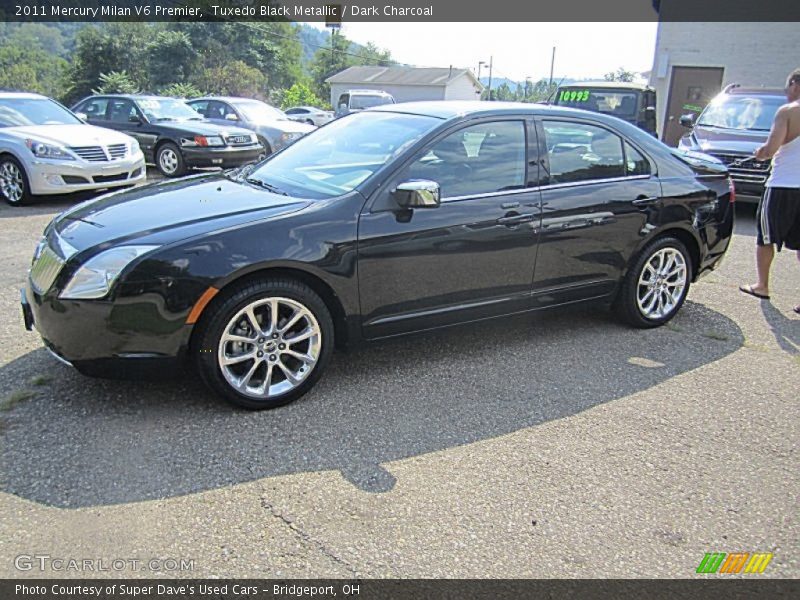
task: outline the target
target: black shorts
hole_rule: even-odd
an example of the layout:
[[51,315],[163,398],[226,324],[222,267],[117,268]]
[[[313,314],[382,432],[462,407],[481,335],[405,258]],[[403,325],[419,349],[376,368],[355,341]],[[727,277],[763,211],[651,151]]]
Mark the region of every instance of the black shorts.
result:
[[767,187],[761,200],[756,214],[757,232],[757,244],[761,246],[775,244],[779,252],[783,245],[792,250],[800,250],[800,188],[789,188]]

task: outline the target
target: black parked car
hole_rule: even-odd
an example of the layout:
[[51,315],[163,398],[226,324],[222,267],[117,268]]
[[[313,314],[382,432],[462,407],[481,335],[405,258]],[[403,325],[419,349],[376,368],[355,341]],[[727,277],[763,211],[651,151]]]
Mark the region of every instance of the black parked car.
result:
[[84,203],[53,219],[37,249],[22,303],[27,327],[36,326],[49,350],[84,373],[126,375],[137,364],[165,364],[189,358],[212,388],[241,407],[268,408],[289,402],[309,390],[320,377],[335,346],[582,301],[611,302],[624,320],[636,327],[654,327],[671,320],[683,303],[691,282],[718,265],[729,244],[733,225],[733,198],[726,168],[715,159],[681,155],[636,127],[614,118],[579,110],[518,104],[429,102],[389,105],[347,116],[313,132],[263,163],[231,171],[142,187]]
[[691,113],[681,116],[680,123],[692,130],[679,140],[679,149],[702,152],[714,156],[727,165],[736,187],[737,198],[756,204],[763,194],[765,183],[770,174],[771,160],[757,160],[753,157],[755,150],[766,142],[777,110],[787,101],[783,90],[762,88],[746,88],[732,83],[713,99],[698,117]]
[[148,162],[154,163],[161,173],[169,178],[183,175],[190,167],[237,167],[254,161],[265,153],[255,134],[245,129],[233,126],[222,126],[211,123],[180,99],[145,95],[100,95],[86,98],[71,108],[79,117],[91,124],[124,132],[136,138]]

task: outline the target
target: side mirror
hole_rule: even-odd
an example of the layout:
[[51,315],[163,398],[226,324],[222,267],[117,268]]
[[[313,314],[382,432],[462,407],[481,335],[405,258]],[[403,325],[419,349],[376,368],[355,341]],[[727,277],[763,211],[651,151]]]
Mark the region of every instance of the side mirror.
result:
[[696,115],[691,113],[680,116],[680,123],[683,127],[690,128],[694,127]]
[[392,191],[392,196],[401,208],[434,208],[440,206],[440,187],[438,183],[428,180],[409,180],[399,184],[396,189]]
[[81,112],[77,112],[76,114],[75,112],[76,117],[80,119],[81,121],[86,122],[88,121],[88,115],[85,113]]
[[230,121],[239,121],[239,117],[234,113],[229,113],[225,115],[225,120]]
[[135,115],[131,115],[128,119],[129,123],[136,124],[141,124],[142,120],[139,116]]

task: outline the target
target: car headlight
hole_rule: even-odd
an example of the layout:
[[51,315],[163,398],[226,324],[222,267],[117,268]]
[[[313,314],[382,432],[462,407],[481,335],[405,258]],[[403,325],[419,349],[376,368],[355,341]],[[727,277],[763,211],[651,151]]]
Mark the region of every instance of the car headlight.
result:
[[142,245],[140,246],[123,246],[107,250],[90,259],[78,269],[60,295],[61,299],[95,299],[104,297],[110,290],[112,285],[124,268],[137,258],[159,247],[154,245]]
[[30,139],[26,139],[26,145],[36,157],[41,158],[63,160],[75,160],[75,157],[68,152],[65,147],[52,145]]
[[137,140],[133,138],[129,144],[129,151],[132,156],[140,151],[140,146]]
[[181,142],[182,146],[189,147],[198,147],[223,146],[224,142],[221,136],[206,136],[198,135],[191,139],[187,138],[182,139]]
[[286,132],[281,135],[281,142],[286,143],[292,142],[302,136],[302,134],[294,132],[290,133]]

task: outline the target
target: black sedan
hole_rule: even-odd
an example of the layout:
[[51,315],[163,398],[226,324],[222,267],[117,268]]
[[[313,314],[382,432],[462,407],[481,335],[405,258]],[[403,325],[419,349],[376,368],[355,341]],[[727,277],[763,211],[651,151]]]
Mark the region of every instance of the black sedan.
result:
[[212,388],[231,401],[247,408],[269,408],[290,402],[308,391],[321,376],[335,346],[578,302],[612,305],[624,321],[638,328],[667,323],[681,307],[692,282],[718,265],[732,237],[734,196],[726,168],[713,158],[679,154],[634,126],[609,116],[572,109],[517,104],[432,102],[382,106],[337,120],[261,163],[228,172],[159,183],[101,197],[70,209],[50,222],[35,253],[22,305],[27,327],[36,327],[50,351],[85,374],[127,376],[148,367],[189,360]]
[[80,118],[91,124],[123,132],[136,138],[148,162],[154,164],[165,177],[181,177],[191,167],[236,167],[252,162],[265,155],[265,150],[253,133],[240,127],[219,125],[211,123],[181,100],[172,98],[134,94],[130,95],[102,95],[92,96],[77,103],[72,109]]

